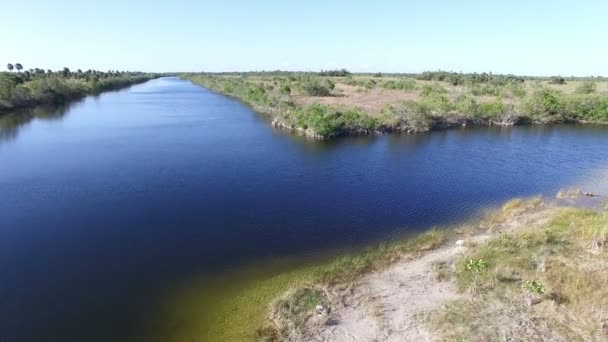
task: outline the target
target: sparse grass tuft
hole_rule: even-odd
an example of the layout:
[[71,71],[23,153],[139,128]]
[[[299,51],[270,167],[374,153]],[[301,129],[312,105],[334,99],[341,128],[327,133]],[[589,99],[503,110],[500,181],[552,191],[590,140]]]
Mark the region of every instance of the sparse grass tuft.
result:
[[[593,340],[599,337],[599,325],[608,313],[608,254],[605,247],[608,237],[608,221],[606,213],[572,208],[565,208],[560,210],[546,222],[542,222],[520,231],[501,234],[475,248],[458,262],[455,274],[459,288],[463,291],[476,286],[475,301],[467,299],[458,301],[437,313],[431,321],[442,333],[444,338],[465,337],[472,340],[497,339],[537,340],[535,336],[550,340]],[[506,213],[514,213],[534,205],[530,202],[512,201],[503,206],[504,212],[497,216],[502,219]],[[467,266],[471,264],[471,260],[485,260],[487,270],[473,274]],[[479,322],[489,317],[494,324],[485,326]]]
[[544,203],[541,196],[537,196],[529,199],[523,199],[519,198],[511,200],[502,205],[498,210],[491,210],[487,212],[481,222],[480,227],[490,230],[498,228],[500,225],[504,224],[509,220],[528,211],[542,207]]

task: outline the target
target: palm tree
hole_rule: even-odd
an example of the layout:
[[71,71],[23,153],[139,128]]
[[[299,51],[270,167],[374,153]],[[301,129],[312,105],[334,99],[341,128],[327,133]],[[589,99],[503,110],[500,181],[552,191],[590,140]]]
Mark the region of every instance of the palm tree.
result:
[[9,72],[13,72],[12,71],[14,68],[13,64],[9,63],[7,65],[7,70],[8,68]]
[[23,68],[22,64],[18,63],[15,64],[15,68],[16,68],[19,73]]

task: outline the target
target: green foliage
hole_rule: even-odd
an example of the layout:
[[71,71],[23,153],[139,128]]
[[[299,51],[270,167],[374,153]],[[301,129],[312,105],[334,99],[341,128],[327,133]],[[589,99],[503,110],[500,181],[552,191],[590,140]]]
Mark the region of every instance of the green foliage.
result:
[[545,293],[545,289],[543,285],[536,281],[527,280],[522,284],[522,288],[530,293],[535,294],[541,294],[541,295]]
[[608,121],[608,97],[596,94],[590,94],[588,95],[575,95],[569,96],[563,99],[563,110],[571,119],[576,120],[604,121]]
[[425,132],[430,130],[434,124],[434,120],[428,108],[424,107],[419,102],[409,101],[398,105],[390,105],[385,107],[381,113],[382,120],[385,125],[391,127],[396,127],[401,130],[412,132]]
[[530,96],[525,99],[522,103],[522,111],[526,114],[544,121],[561,122],[565,121],[563,115],[564,112],[564,107],[561,100],[562,94],[561,92],[548,88],[539,88]]
[[505,111],[505,106],[501,99],[497,99],[491,102],[483,102],[479,104],[478,112],[482,114],[487,117],[497,117],[502,115]]
[[578,86],[575,91],[578,94],[591,94],[596,92],[597,86],[595,82],[591,81],[585,81]]
[[434,72],[424,72],[417,77],[421,80],[447,82],[455,86],[462,85],[487,84],[503,85],[509,83],[523,83],[525,78],[513,75],[498,75],[490,73],[471,73],[467,74],[442,71],[438,71]]
[[448,92],[447,90],[438,83],[433,83],[431,84],[426,84],[421,87],[420,95],[424,97],[427,97],[436,95],[447,94]]
[[400,79],[396,81],[392,80],[386,81],[381,84],[382,87],[388,89],[396,90],[400,90],[408,92],[415,90],[416,86],[415,80],[408,78],[403,78],[405,79]]
[[566,82],[564,78],[560,76],[554,76],[556,77],[552,77],[549,81],[549,84],[562,85],[566,84]]
[[313,104],[302,110],[295,109],[291,111],[291,120],[295,122],[295,126],[313,130],[317,134],[324,137],[339,135],[344,132],[366,132],[378,129],[379,125],[378,120],[370,116],[366,113],[357,109],[337,109],[330,106],[318,104]]
[[471,89],[471,94],[475,96],[481,96],[485,95],[496,96],[500,95],[502,90],[502,86],[494,84],[475,84]]
[[337,69],[333,70],[320,70],[322,71],[318,74],[321,76],[340,77],[347,77],[351,75],[351,73],[346,69]]
[[488,265],[486,261],[483,259],[469,259],[466,264],[465,267],[466,270],[471,272],[474,273],[482,273],[486,269]]
[[369,79],[364,83],[364,87],[368,90],[370,90],[374,88],[377,84],[377,81],[373,79]]
[[[37,68],[18,73],[0,72],[0,111],[16,108],[34,106],[39,104],[60,103],[73,99],[107,90],[119,88],[148,80],[158,76],[153,74],[147,74],[136,72],[102,72],[89,70],[85,73],[80,72],[75,74],[65,72],[66,67],[61,73],[49,71],[45,73],[43,69]],[[22,70],[23,66],[19,64],[18,70]]]
[[307,77],[302,80],[301,85],[303,91],[306,95],[320,97],[326,96],[330,96],[332,91],[335,87],[334,83],[328,79],[321,79],[314,77]]

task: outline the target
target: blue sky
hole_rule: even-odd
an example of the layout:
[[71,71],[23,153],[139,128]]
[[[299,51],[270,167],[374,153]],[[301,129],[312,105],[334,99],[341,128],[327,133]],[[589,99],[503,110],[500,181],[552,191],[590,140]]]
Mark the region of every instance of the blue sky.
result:
[[198,71],[285,70],[318,70],[344,67],[352,71],[413,72],[438,69],[468,72],[491,72],[536,75],[608,75],[608,1],[515,0],[511,1],[453,1],[443,0],[411,1],[244,1],[146,1],[0,0],[0,7],[3,11],[0,22],[0,63],[21,62],[26,68],[35,67],[57,69],[61,67],[157,71]]

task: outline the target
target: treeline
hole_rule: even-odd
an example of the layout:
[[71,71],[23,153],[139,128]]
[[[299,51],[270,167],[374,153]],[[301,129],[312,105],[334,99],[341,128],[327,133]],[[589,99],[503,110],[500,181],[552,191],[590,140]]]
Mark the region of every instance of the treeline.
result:
[[343,68],[341,69],[314,71],[285,71],[281,70],[265,71],[229,72],[201,72],[196,74],[211,76],[241,76],[245,77],[252,76],[288,76],[309,75],[327,77],[343,77],[366,76],[378,78],[385,77],[401,77],[412,78],[420,80],[447,82],[456,85],[492,84],[503,85],[510,83],[520,83],[533,80],[549,81],[555,84],[564,84],[568,81],[607,81],[608,78],[600,76],[589,76],[585,77],[575,76],[566,77],[558,76],[524,76],[509,74],[495,74],[490,72],[478,73],[468,73],[445,71],[427,71],[420,73],[410,73],[352,72]]
[[420,80],[431,81],[447,82],[455,86],[460,85],[491,84],[497,84],[502,85],[510,83],[522,83],[526,80],[524,77],[513,75],[504,75],[488,73],[461,73],[442,71],[437,71],[433,72],[424,72],[416,77]]
[[8,72],[0,72],[0,112],[43,104],[53,104],[62,103],[74,99],[108,90],[119,89],[134,84],[143,82],[160,76],[156,74],[111,70],[106,72],[95,70],[81,70],[71,71],[68,67],[56,71],[34,68],[25,70],[19,62],[14,64],[8,63],[7,68]]

